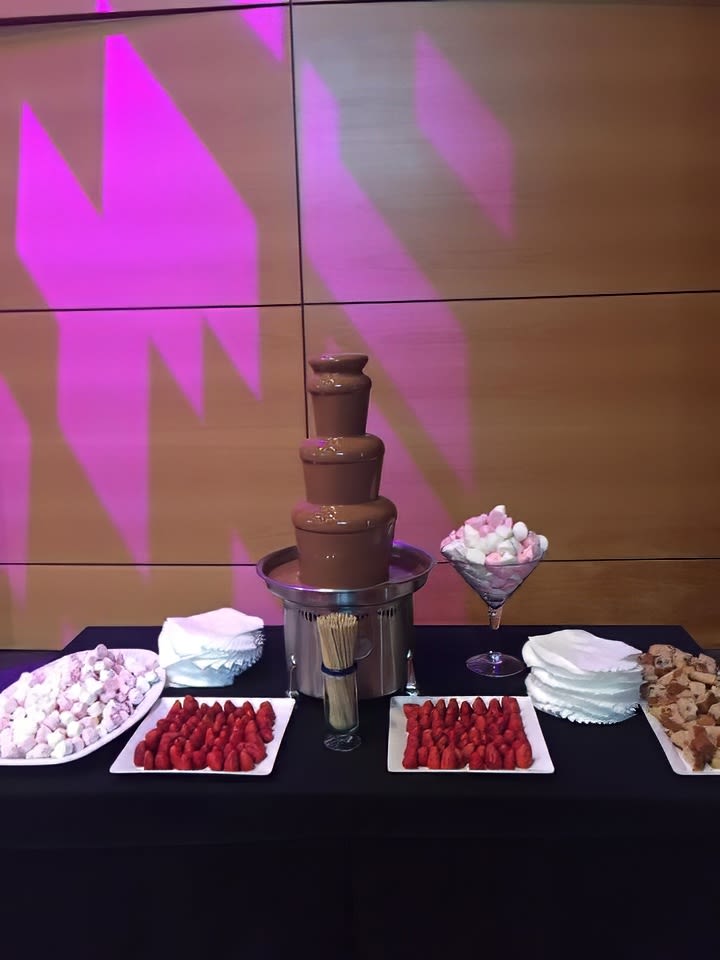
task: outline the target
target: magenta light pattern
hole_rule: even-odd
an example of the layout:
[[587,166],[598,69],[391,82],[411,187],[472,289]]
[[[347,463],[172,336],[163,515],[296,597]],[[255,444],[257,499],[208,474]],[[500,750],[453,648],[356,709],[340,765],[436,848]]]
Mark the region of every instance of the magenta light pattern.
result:
[[26,568],[22,565],[27,558],[30,494],[31,445],[30,429],[24,415],[4,379],[0,377],[0,541],[3,545],[3,556],[10,562],[4,566],[13,596],[18,603],[24,601],[26,584]]
[[[310,63],[301,65],[301,208],[304,248],[334,300],[407,299],[409,288],[417,299],[438,300],[438,294],[342,162],[340,144],[340,112],[333,94]],[[459,476],[469,481],[469,460],[466,353],[468,347],[461,327],[448,305],[437,302],[429,312],[406,311],[405,322],[387,323],[382,313],[348,305],[344,310],[364,339],[376,362],[384,367],[442,455]],[[418,346],[417,332],[430,336],[442,331],[437,343],[442,353],[432,354]],[[447,421],[454,422],[464,443],[448,443]],[[452,394],[444,389],[449,376],[453,381]]]
[[[139,579],[150,578],[151,564],[169,560],[151,555],[151,360],[157,354],[201,424],[207,388],[203,340],[208,329],[251,394],[262,403],[260,220],[213,152],[214,144],[201,136],[116,21],[103,41],[101,199],[93,201],[55,140],[59,134],[28,94],[19,114],[19,148],[14,239],[19,260],[58,324],[55,412],[64,439],[122,546],[121,560],[135,564]],[[385,489],[399,504],[399,535],[432,550],[456,520],[433,483],[416,463],[405,426],[432,449],[439,468],[456,489],[470,489],[474,476],[469,401],[468,345],[464,329],[452,309],[343,158],[343,101],[312,61],[302,58],[297,67],[301,239],[307,262],[327,290],[327,303],[340,302],[347,325],[370,353],[374,369],[392,389],[393,415],[383,408],[383,392],[378,390],[368,427],[386,440]],[[414,33],[416,58],[407,62],[415,111],[411,120],[503,242],[513,234],[513,154],[507,132],[425,33]],[[31,521],[32,426],[15,391],[5,381],[0,357],[0,563],[17,603],[25,597]],[[273,69],[288,75],[287,8],[268,6],[210,15],[252,37]],[[270,622],[278,620],[277,606],[260,581],[248,600],[246,576],[232,579],[232,602],[245,608],[250,601]],[[247,566],[255,562],[235,522],[230,522],[221,548],[228,563]],[[111,0],[95,0],[97,13],[113,12]],[[73,631],[62,614],[56,630]],[[227,123],[239,122],[230,110]]]
[[136,311],[118,314],[88,310],[103,302],[140,308],[149,303],[258,303],[257,230],[253,216],[214,159],[124,36],[109,36],[105,42],[105,76],[102,211],[95,209],[29,106],[22,108],[16,235],[18,252],[46,301],[88,311],[57,311],[60,332],[57,413],[66,438],[136,564],[148,561],[148,468],[149,346],[157,349],[197,414],[202,415],[203,367],[201,344],[203,323],[210,325],[252,391],[259,395],[259,322],[256,309],[248,310],[243,329],[232,328],[227,311]]
[[415,103],[418,126],[498,230],[504,237],[511,237],[513,230],[513,148],[509,135],[503,126],[477,96],[432,42],[426,34],[420,32],[416,39]]

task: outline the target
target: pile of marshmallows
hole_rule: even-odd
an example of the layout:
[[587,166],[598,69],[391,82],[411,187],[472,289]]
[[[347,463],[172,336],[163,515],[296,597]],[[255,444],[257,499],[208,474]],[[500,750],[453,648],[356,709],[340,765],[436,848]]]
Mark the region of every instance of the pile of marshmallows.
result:
[[158,673],[119,651],[110,652],[102,643],[89,653],[73,654],[32,673],[24,673],[15,684],[0,696],[0,759],[61,759],[85,749],[103,738],[123,724],[145,698],[151,686],[160,680]]
[[494,565],[530,563],[541,559],[548,547],[547,537],[530,531],[524,522],[515,522],[508,516],[504,505],[498,505],[488,513],[467,519],[463,525],[443,539],[441,543],[441,551],[448,560],[481,565]]

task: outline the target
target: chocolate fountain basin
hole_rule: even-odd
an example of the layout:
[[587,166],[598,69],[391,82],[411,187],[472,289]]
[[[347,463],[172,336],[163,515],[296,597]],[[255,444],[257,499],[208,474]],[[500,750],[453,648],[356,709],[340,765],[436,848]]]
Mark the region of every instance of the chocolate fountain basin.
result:
[[424,585],[435,562],[424,550],[395,540],[392,549],[389,577],[385,582],[358,589],[332,589],[307,586],[300,582],[297,547],[293,546],[269,553],[258,561],[256,569],[271,593],[283,601],[285,651],[288,664],[295,666],[295,684],[300,693],[317,698],[323,697],[323,680],[320,651],[315,624],[317,616],[342,610],[358,616],[358,649],[370,652],[358,661],[358,695],[362,700],[393,694],[406,684],[413,629],[413,594]]

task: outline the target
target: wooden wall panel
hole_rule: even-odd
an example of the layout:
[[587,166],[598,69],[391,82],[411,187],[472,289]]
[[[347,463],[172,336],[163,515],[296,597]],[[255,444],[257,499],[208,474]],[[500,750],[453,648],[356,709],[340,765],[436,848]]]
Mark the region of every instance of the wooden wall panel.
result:
[[[708,648],[720,648],[720,624],[714,599],[720,577],[720,560],[562,562],[544,561],[522,587],[508,602],[503,618],[507,623],[520,625],[677,624],[684,626],[699,644]],[[414,596],[415,623],[487,624],[487,609],[452,568],[444,561],[434,568],[426,585]]]
[[[27,591],[24,602],[11,599],[7,581],[0,568],[0,647],[51,649],[62,647],[87,624],[161,624],[166,616],[182,616],[230,604],[243,611],[262,617],[268,625],[282,623],[282,608],[257,575],[254,566],[173,565],[144,568],[125,566],[35,566],[21,572]],[[720,574],[720,561],[655,561],[557,562],[546,560],[507,605],[506,622],[517,624],[682,624],[703,646],[720,648],[720,629],[712,600]],[[426,585],[414,595],[415,623],[487,623],[486,609],[448,564],[440,563],[432,571]]]
[[194,311],[117,311],[52,314],[0,314],[0,562],[205,563],[254,562],[264,553],[293,541],[290,508],[303,494],[297,447],[305,435],[302,339],[299,307]]
[[257,9],[251,22],[238,11],[25,27],[5,27],[0,34],[0,274],[0,308],[76,308],[279,304],[299,302],[297,214],[287,8]]
[[301,203],[306,298],[315,301],[393,300],[615,292],[716,289],[720,238],[720,134],[716,120],[716,92],[720,84],[720,59],[716,54],[720,5],[442,2],[312,5],[294,9],[296,82],[299,104]]
[[398,504],[398,535],[434,553],[445,533],[468,517],[504,502],[512,515],[549,537],[553,559],[685,557],[716,556],[720,530],[720,509],[715,494],[720,474],[720,448],[716,439],[720,415],[719,340],[720,294],[429,304],[409,304],[306,307],[307,351],[320,353],[327,345],[370,352],[368,371],[373,379],[370,428],[385,439],[387,448],[382,491]]
[[147,567],[117,566],[47,566],[39,565],[15,572],[16,582],[22,578],[26,586],[25,601],[11,597],[7,581],[0,566],[0,648],[60,649],[87,625],[122,624],[160,625],[167,616],[184,616],[228,606],[262,617],[267,624],[282,623],[282,608],[257,575],[254,566],[236,566],[180,565]]
[[[42,17],[57,17],[114,13],[123,13],[203,9],[207,7],[233,7],[241,5],[228,0],[0,0],[0,21],[7,19]],[[253,0],[252,7],[265,5],[281,5],[284,0]]]

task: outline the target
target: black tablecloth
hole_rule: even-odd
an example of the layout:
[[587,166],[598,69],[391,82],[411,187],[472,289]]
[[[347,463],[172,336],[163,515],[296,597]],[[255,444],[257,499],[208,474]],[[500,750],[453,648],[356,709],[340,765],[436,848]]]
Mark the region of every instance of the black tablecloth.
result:
[[[465,869],[488,894],[482,878],[494,877],[493,885],[522,882],[521,910],[497,895],[477,946],[517,929],[517,915],[537,919],[558,906],[547,891],[562,890],[562,903],[573,903],[574,921],[626,884],[628,871],[650,874],[658,861],[670,864],[669,850],[684,850],[690,825],[706,824],[711,837],[720,804],[719,779],[675,775],[642,714],[612,726],[581,725],[540,714],[540,722],[555,768],[554,775],[504,775],[390,774],[386,768],[389,698],[361,701],[361,749],[343,756],[323,747],[323,713],[320,701],[301,696],[269,777],[111,775],[108,770],[130,734],[79,760],[57,767],[0,767],[0,845],[31,883],[43,866],[113,863],[110,876],[133,876],[133,885],[148,884],[147,870],[157,871],[154,883],[187,869],[226,871],[240,879],[244,870],[263,871],[271,902],[253,900],[255,918],[275,903],[287,921],[273,927],[273,935],[294,943],[290,927],[298,923],[307,936],[318,924],[308,914],[331,906],[324,930],[349,937],[343,950],[327,956],[362,956],[380,943],[398,950],[432,942],[431,931],[419,925],[424,890],[445,913],[455,900],[469,910],[468,890],[457,891],[453,878]],[[489,646],[489,630],[475,627],[418,627],[415,631],[415,666],[421,695],[524,694],[524,675],[498,681],[476,676],[464,668],[466,657]],[[211,696],[282,696],[287,686],[281,628],[269,628],[262,660],[227,689],[194,691]],[[88,627],[62,653],[91,648],[101,642],[112,648],[157,648],[158,627]],[[658,641],[694,651],[700,649],[681,627],[594,626],[591,631],[643,649]],[[0,687],[60,653],[0,651]],[[503,649],[517,654],[528,635],[557,628],[502,627]],[[343,889],[332,866],[340,856],[352,864],[353,882]],[[438,943],[468,931],[435,923],[433,930]],[[260,956],[270,936],[266,921],[253,927]],[[517,943],[540,942],[544,935],[536,929]],[[708,858],[702,857],[702,867],[693,867],[693,884],[699,883]],[[551,940],[543,940],[552,954],[559,945],[557,927]]]

